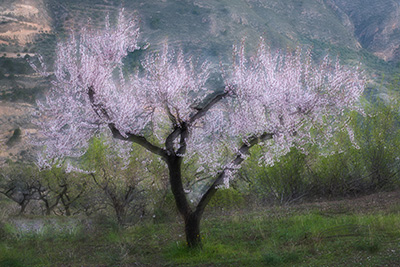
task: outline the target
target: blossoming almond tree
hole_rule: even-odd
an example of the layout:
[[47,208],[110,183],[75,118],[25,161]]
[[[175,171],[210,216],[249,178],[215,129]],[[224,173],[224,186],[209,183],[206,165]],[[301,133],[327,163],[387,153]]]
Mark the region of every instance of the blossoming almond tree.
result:
[[[150,54],[142,63],[145,71],[126,77],[122,76],[123,59],[128,53],[138,48],[138,27],[134,20],[127,20],[121,12],[116,26],[112,28],[108,22],[103,30],[83,29],[78,36],[71,35],[70,40],[58,43],[53,84],[44,102],[39,103],[40,123],[45,154],[39,160],[42,165],[50,164],[51,160],[81,156],[87,150],[89,138],[103,130],[111,132],[113,137],[126,143],[135,142],[160,157],[168,165],[170,183],[177,207],[185,222],[185,230],[188,246],[193,247],[201,245],[200,222],[203,212],[210,199],[221,186],[228,186],[233,174],[248,155],[251,147],[257,144],[262,145],[265,152],[263,160],[270,163],[294,146],[300,147],[306,143],[323,144],[339,126],[346,111],[356,108],[358,99],[363,92],[364,80],[358,70],[345,67],[326,58],[318,65],[314,65],[310,53],[303,53],[299,50],[285,54],[270,52],[261,40],[257,53],[251,59],[245,56],[244,45],[234,48],[234,59],[230,74],[226,74],[225,87],[221,90],[208,91],[205,86],[211,70],[210,65],[205,63],[198,67],[181,52],[175,53],[165,45],[160,53]],[[182,166],[188,159],[196,161],[200,172],[207,172],[210,178],[209,184],[197,198],[189,200],[183,184]],[[46,76],[45,68],[37,68]],[[115,79],[116,73],[120,73],[120,79]]]

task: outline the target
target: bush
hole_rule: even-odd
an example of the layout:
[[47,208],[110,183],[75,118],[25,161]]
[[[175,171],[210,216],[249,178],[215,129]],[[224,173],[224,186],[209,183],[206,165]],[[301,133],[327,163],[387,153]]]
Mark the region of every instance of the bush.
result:
[[156,223],[163,223],[172,221],[176,216],[177,212],[175,205],[175,201],[172,193],[169,190],[168,192],[160,191],[161,192],[154,193],[153,193],[151,197],[154,198],[158,198],[158,200],[156,201],[154,206],[152,212],[153,221]]
[[397,97],[392,96],[387,104],[379,99],[372,105],[368,107],[367,112],[370,116],[357,120],[359,121],[356,134],[361,146],[360,152],[369,176],[369,186],[370,190],[378,190],[388,188],[392,188],[393,182],[397,180],[399,168],[399,160],[398,156],[400,153],[400,132],[399,127],[400,120],[398,112],[399,110],[399,105],[395,100]]
[[257,195],[257,197],[264,201],[273,200],[283,204],[292,202],[301,198],[308,193],[310,185],[309,177],[306,166],[307,164],[307,156],[302,153],[296,148],[292,148],[288,154],[284,156],[272,166],[259,166],[257,158],[260,158],[259,154],[261,153],[259,148],[252,149],[252,156],[245,165],[242,171],[242,175],[250,182],[250,191]]
[[237,190],[233,188],[228,188],[230,189],[219,189],[214,196],[210,201],[208,205],[209,205],[210,208],[221,208],[225,209],[234,208],[239,208],[243,206],[244,204],[244,198],[242,194]]
[[20,141],[21,139],[21,132],[20,128],[16,128],[13,133],[13,134],[6,143],[6,145],[10,147],[14,145]]

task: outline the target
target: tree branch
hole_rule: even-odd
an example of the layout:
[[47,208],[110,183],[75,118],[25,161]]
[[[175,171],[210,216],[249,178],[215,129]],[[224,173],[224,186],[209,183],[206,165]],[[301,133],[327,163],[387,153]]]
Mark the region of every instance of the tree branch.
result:
[[173,147],[173,143],[176,138],[182,133],[182,128],[178,126],[177,125],[174,129],[174,130],[171,134],[170,133],[166,139],[165,144],[166,150],[169,156],[170,155],[175,155],[175,152]]
[[242,145],[239,150],[236,157],[231,162],[228,166],[224,168],[221,173],[220,173],[206,192],[202,197],[197,206],[195,212],[200,216],[201,216],[206,206],[212,197],[216,192],[218,188],[222,183],[227,171],[231,171],[233,167],[241,164],[245,159],[242,155],[248,155],[251,147],[265,140],[268,140],[274,137],[272,133],[265,133],[258,137],[254,137],[249,140]]
[[[174,155],[176,154],[180,156],[184,155],[186,151],[186,139],[189,134],[188,129],[195,121],[203,116],[216,104],[231,92],[229,89],[223,88],[225,89],[223,93],[220,93],[214,96],[204,107],[200,108],[196,108],[197,112],[190,115],[190,118],[188,122],[180,121],[180,120],[177,122],[175,117],[171,113],[167,106],[168,114],[175,127],[173,132],[167,137],[165,144],[168,155]],[[179,147],[175,154],[173,146],[174,140],[179,137],[180,135]]]
[[168,108],[168,104],[165,104],[165,109],[168,115],[168,116],[174,127],[178,125],[178,122],[174,115],[172,113],[169,107]]
[[[180,126],[176,126],[174,130],[167,138],[165,144],[167,151],[170,155],[174,155],[183,156],[186,151],[186,138],[187,138],[189,134],[187,125],[185,122],[181,122]],[[173,147],[174,141],[174,140],[179,137],[180,135],[179,147],[175,154],[175,151]]]
[[201,108],[197,108],[197,112],[196,113],[191,115],[189,120],[189,124],[193,124],[196,120],[204,116],[207,112],[209,110],[226,96],[231,92],[230,88],[224,88],[224,92],[216,95],[203,107]]
[[182,130],[180,140],[180,146],[178,150],[177,151],[177,155],[180,156],[184,155],[186,151],[186,140],[189,134],[186,124],[187,123],[183,123],[182,126]]
[[[151,152],[160,156],[165,160],[167,155],[165,150],[149,142],[145,137],[137,135],[130,133],[124,133],[124,135],[116,128],[114,123],[109,122],[108,125],[112,133],[114,138],[125,141],[135,142],[145,148]],[[88,94],[90,102],[94,111],[100,118],[104,117],[107,121],[111,121],[110,117],[106,110],[102,106],[101,104],[96,104],[94,99],[95,93],[94,89],[91,85],[88,89]]]
[[108,125],[112,133],[114,138],[125,141],[128,141],[136,143],[140,145],[149,151],[160,156],[165,160],[167,156],[167,154],[166,150],[151,143],[144,137],[142,136],[129,133],[125,133],[125,136],[122,135],[120,131],[116,128],[114,123],[109,123]]
[[110,118],[107,112],[100,104],[96,104],[94,98],[95,92],[93,86],[90,86],[88,89],[88,93],[89,99],[93,109],[97,115],[98,115],[101,119],[103,115],[107,120],[108,121],[110,121]]
[[83,194],[85,190],[84,188],[84,186],[80,192],[79,192],[77,196],[76,195],[74,199],[73,197],[73,199],[69,201],[69,205],[70,204],[74,203],[77,199],[79,199],[82,194]]

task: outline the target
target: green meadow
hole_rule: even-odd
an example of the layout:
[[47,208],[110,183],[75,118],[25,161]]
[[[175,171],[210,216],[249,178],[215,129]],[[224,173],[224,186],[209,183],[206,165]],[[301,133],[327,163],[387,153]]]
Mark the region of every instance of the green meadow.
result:
[[[185,243],[182,224],[180,218],[172,216],[167,220],[160,221],[147,219],[130,226],[121,227],[114,222],[101,217],[87,218],[72,217],[66,218],[47,216],[3,217],[1,221],[0,266],[398,266],[400,262],[400,214],[399,192],[381,193],[355,199],[346,199],[328,202],[317,202],[288,206],[263,207],[251,206],[225,210],[215,207],[209,209],[202,223],[203,249],[188,249]],[[379,202],[385,197],[385,202]]]

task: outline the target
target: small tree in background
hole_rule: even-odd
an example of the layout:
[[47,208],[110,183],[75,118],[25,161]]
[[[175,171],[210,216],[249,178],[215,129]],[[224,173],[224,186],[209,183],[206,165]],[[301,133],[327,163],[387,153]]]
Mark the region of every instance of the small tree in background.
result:
[[139,159],[140,149],[131,152],[131,156],[132,160],[127,161],[118,157],[118,152],[112,147],[112,142],[107,144],[104,140],[94,138],[91,143],[88,150],[83,157],[82,164],[86,169],[93,170],[90,174],[92,179],[91,183],[103,192],[107,204],[112,207],[117,219],[117,221],[120,225],[124,225],[127,221],[127,216],[133,213],[143,215],[145,212],[145,205],[144,200],[145,196],[144,189],[150,187],[148,184],[152,183],[149,173],[144,170],[147,168],[145,159]]
[[[144,71],[126,78],[122,74],[122,59],[131,51],[138,49],[138,29],[134,21],[127,21],[121,11],[116,28],[111,27],[108,22],[103,30],[82,30],[78,36],[72,35],[68,41],[58,43],[53,84],[44,102],[39,103],[41,133],[43,138],[39,143],[45,147],[45,156],[38,159],[42,165],[49,165],[53,159],[82,156],[88,147],[89,138],[102,131],[110,131],[114,138],[126,142],[135,142],[160,157],[168,167],[170,185],[178,210],[184,219],[186,238],[189,247],[201,246],[200,221],[204,210],[211,198],[220,187],[228,187],[233,175],[248,155],[250,148],[259,143],[263,149],[262,159],[271,165],[276,158],[288,152],[295,146],[300,149],[307,143],[323,144],[336,131],[342,129],[341,121],[347,110],[354,109],[364,88],[364,80],[356,69],[348,68],[326,58],[318,65],[313,64],[310,53],[303,53],[299,50],[285,54],[270,52],[261,40],[257,53],[249,59],[245,55],[243,43],[234,49],[234,59],[230,74],[225,77],[225,87],[220,90],[209,90],[204,87],[211,71],[210,64],[204,63],[198,69],[191,59],[186,58],[182,52],[174,53],[165,45],[160,53],[150,54],[142,63]],[[209,178],[200,194],[188,200],[188,189],[183,186],[182,167],[187,161],[195,161],[199,168],[196,172],[207,173]],[[119,72],[120,79],[114,79]],[[193,172],[193,180],[197,177]]]
[[35,187],[37,194],[37,198],[42,204],[43,213],[49,216],[52,212],[56,214],[63,214],[67,216],[74,214],[73,208],[77,206],[76,204],[80,201],[83,194],[86,194],[85,190],[86,188],[85,174],[70,172],[67,173],[64,168],[62,168],[55,166],[51,166],[53,167],[40,173],[37,177]]
[[2,194],[19,205],[20,209],[19,214],[25,213],[27,207],[30,202],[37,199],[36,182],[37,184],[38,170],[30,166],[25,166],[23,169],[20,165],[11,163],[7,166],[3,166],[1,171],[0,178],[0,193]]

